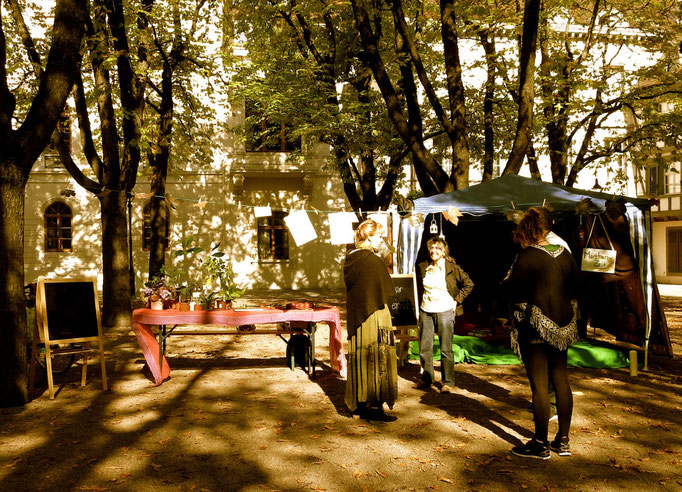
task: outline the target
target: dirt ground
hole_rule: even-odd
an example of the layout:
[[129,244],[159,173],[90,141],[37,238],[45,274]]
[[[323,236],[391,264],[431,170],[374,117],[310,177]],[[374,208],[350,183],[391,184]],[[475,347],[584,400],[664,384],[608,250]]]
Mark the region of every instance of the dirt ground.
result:
[[[682,438],[679,430],[682,405],[682,298],[666,297],[664,301],[676,356],[672,359],[651,356],[649,371],[632,378],[627,370],[569,369],[574,396],[574,413],[571,438],[573,456],[542,461],[515,457],[508,450],[531,436],[532,422],[528,411],[529,389],[522,366],[456,365],[456,392],[444,395],[413,389],[420,370],[414,361],[399,372],[399,399],[393,411],[399,420],[392,423],[370,423],[349,418],[343,402],[344,382],[329,370],[328,329],[319,327],[317,340],[317,377],[311,381],[303,370],[285,368],[285,343],[275,336],[171,337],[167,354],[172,371],[171,380],[154,387],[132,330],[106,332],[109,391],[102,391],[98,362],[91,367],[86,387],[81,387],[78,366],[58,378],[59,392],[53,401],[43,386],[24,408],[0,409],[0,491],[76,490],[243,491],[298,490],[328,491],[519,490],[682,490]],[[284,297],[301,299],[301,293],[250,294],[252,302],[281,302]],[[338,304],[344,318],[342,293],[327,294],[305,293],[312,301]],[[550,422],[550,438],[557,424]]]

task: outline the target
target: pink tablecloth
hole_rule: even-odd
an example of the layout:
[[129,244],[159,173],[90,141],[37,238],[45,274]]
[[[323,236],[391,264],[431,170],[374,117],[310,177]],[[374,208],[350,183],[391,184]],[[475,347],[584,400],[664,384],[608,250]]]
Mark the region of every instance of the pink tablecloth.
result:
[[343,348],[339,309],[334,307],[320,309],[302,310],[283,310],[271,308],[265,308],[261,311],[237,311],[231,310],[189,311],[138,309],[133,312],[131,326],[137,337],[138,342],[157,385],[161,383],[170,376],[170,367],[165,357],[159,358],[159,344],[151,329],[151,325],[215,325],[236,326],[252,324],[264,324],[297,321],[327,323],[330,329],[329,348],[332,369],[346,378],[346,362]]

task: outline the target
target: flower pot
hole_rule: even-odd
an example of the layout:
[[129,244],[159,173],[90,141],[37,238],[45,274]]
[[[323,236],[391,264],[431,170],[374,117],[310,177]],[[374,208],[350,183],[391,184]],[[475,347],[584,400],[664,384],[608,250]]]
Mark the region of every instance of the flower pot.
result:
[[164,309],[164,305],[163,301],[159,300],[157,301],[150,301],[150,308],[153,310],[162,310]]
[[202,306],[199,304],[195,304],[193,308],[194,311],[200,311],[204,310]]
[[178,302],[178,310],[181,311],[190,311],[190,304],[188,301]]

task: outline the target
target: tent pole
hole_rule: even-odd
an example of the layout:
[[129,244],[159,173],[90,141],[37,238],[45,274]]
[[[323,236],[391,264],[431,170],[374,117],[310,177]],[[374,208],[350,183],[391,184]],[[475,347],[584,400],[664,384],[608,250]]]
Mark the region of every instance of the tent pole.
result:
[[648,348],[649,342],[648,338],[649,337],[645,338],[644,347],[644,361],[642,370],[647,372],[648,368]]

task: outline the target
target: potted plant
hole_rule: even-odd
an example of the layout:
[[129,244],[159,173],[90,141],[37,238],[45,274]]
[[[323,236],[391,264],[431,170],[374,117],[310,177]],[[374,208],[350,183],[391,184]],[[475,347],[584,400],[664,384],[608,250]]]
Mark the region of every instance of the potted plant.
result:
[[226,304],[222,307],[228,307],[234,299],[241,297],[246,290],[238,287],[234,282],[234,272],[229,258],[225,258],[225,253],[218,251],[219,243],[211,251],[208,257],[204,258],[202,263],[206,274],[205,279],[207,287],[217,294],[217,300],[222,300]]
[[217,292],[212,291],[210,292],[202,292],[199,297],[199,304],[201,309],[208,310],[211,308],[211,304],[217,296]]
[[167,278],[162,267],[162,271],[159,274],[152,277],[150,281],[146,282],[143,291],[143,297],[147,303],[147,307],[153,309],[164,309],[170,307],[170,302],[175,298],[176,294],[174,288],[167,283]]
[[[159,279],[163,279],[163,284],[174,294],[172,298],[166,302],[178,304],[178,310],[189,310],[189,301],[191,300],[192,292],[197,288],[196,284],[189,281],[189,275],[187,271],[174,264],[163,264],[160,269],[159,274],[150,280],[149,284],[159,284]],[[173,258],[188,258],[195,253],[203,251],[203,248],[191,246],[195,237],[191,235],[182,239],[180,243],[180,249],[173,252]]]
[[197,284],[188,282],[181,286],[178,290],[178,297],[179,301],[178,308],[181,311],[190,311],[190,301],[192,300],[192,296],[193,292],[197,289]]

